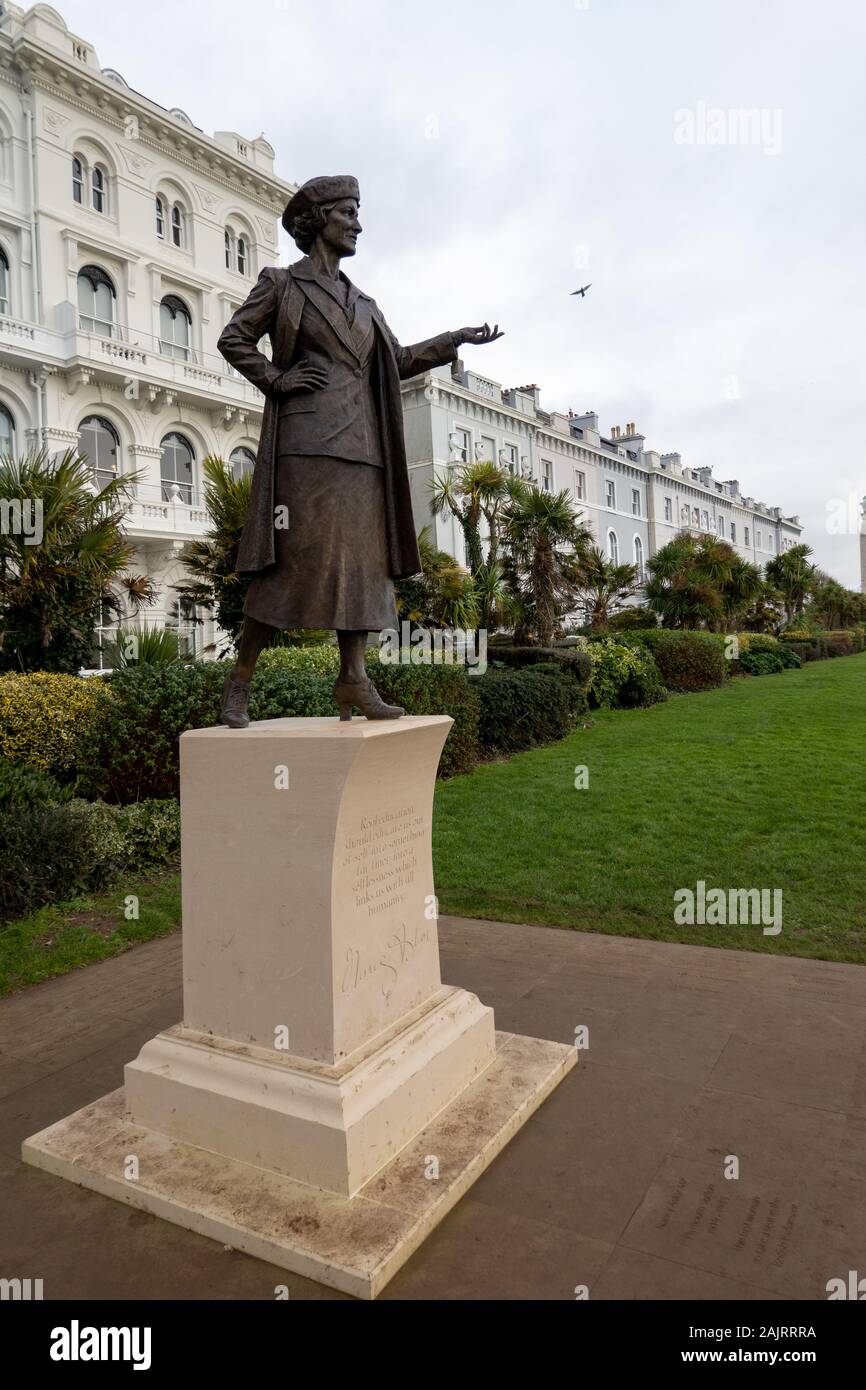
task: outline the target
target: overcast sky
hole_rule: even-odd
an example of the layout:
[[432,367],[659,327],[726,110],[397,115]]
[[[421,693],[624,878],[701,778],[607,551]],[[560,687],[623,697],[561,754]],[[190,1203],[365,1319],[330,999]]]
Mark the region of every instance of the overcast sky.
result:
[[[475,0],[181,0],[62,0],[58,7],[74,33],[94,43],[101,65],[118,68],[130,85],[168,107],[181,106],[203,130],[232,129],[251,137],[263,132],[275,148],[277,173],[296,182],[324,173],[354,173],[361,183],[363,237],[349,276],[374,296],[405,343],[469,323],[498,320],[507,336],[488,348],[463,350],[468,365],[506,385],[539,382],[544,409],[597,410],[603,430],[635,420],[649,448],[679,451],[688,466],[710,465],[719,479],[737,478],[746,494],[800,516],[819,562],[844,582],[859,588],[857,523],[843,516],[866,491],[863,435],[866,169],[866,5],[857,0]],[[758,111],[759,123],[744,129],[739,111]],[[589,280],[593,286],[583,301],[568,292]]]

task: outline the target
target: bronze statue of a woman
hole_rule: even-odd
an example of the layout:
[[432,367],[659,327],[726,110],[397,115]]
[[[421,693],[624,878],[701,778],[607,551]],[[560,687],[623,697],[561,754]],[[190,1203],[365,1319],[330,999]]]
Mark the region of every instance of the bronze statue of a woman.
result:
[[[237,573],[251,576],[237,661],[227,678],[220,717],[231,728],[247,727],[250,682],[258,656],[275,628],[329,628],[337,632],[341,664],[333,693],[343,720],[356,708],[369,718],[399,718],[405,711],[385,703],[367,676],[363,659],[368,632],[397,626],[393,581],[420,572],[403,435],[400,380],[454,360],[461,343],[484,344],[502,336],[496,326],[466,327],[405,348],[398,343],[373,300],[356,288],[339,269],[342,257],[354,255],[359,234],[359,187],[353,176],[319,177],[304,184],[288,203],[281,222],[305,256],[287,268],[263,269],[253,290],[222,332],[218,345],[223,356],[267,397],[248,513],[238,553]],[[266,333],[272,342],[270,361],[257,346]]]

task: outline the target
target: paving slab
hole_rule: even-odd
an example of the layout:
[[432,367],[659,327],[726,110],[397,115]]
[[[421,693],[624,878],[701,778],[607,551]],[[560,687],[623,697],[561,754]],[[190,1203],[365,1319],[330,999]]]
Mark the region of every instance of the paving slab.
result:
[[[387,1286],[380,1297],[399,1300],[572,1299],[585,1287],[592,1299],[826,1299],[826,1281],[866,1267],[866,974],[859,966],[520,925],[444,917],[439,921],[444,980],[474,991],[495,1010],[498,1029],[566,1043],[585,1024],[589,1041],[576,1067]],[[181,939],[176,934],[0,1001],[0,1277],[41,1277],[46,1299],[271,1299],[282,1284],[296,1300],[342,1298],[345,1294],[19,1162],[21,1141],[120,1086],[123,1066],[156,1031],[180,1021]],[[725,1177],[731,1155],[739,1161],[739,1178]]]

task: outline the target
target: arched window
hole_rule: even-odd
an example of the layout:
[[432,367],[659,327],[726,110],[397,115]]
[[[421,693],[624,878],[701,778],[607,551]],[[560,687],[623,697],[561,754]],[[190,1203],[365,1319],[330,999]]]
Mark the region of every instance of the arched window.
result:
[[13,417],[6,407],[0,404],[0,457],[10,456],[14,454],[15,444],[15,425]]
[[638,579],[642,581],[644,577],[644,552],[641,537],[635,536],[634,541],[634,562],[637,572]]
[[241,236],[237,241],[237,270],[242,275],[246,275],[247,271],[247,243],[245,238]]
[[95,211],[103,213],[107,212],[107,183],[104,171],[100,166],[94,165],[91,177],[92,195],[92,206]]
[[0,313],[4,314],[8,314],[10,310],[9,277],[9,263],[5,251],[0,246]]
[[185,219],[183,210],[179,204],[175,203],[172,208],[171,218],[172,240],[173,244],[177,247],[182,248],[185,243]]
[[155,200],[156,233],[158,238],[164,239],[165,235],[165,205],[163,199],[157,195]]
[[163,499],[167,501],[183,501],[191,506],[193,499],[193,479],[194,453],[188,440],[179,433],[173,432],[163,438],[161,442],[161,474]]
[[99,266],[87,265],[80,270],[77,278],[79,313],[79,325],[83,330],[113,336],[115,332],[115,291],[111,279]]
[[89,416],[82,421],[79,427],[80,453],[88,459],[97,489],[101,491],[118,476],[119,468],[119,438],[112,425],[106,420],[97,416]]
[[225,263],[227,269],[232,269],[234,260],[233,243],[233,237],[229,228],[226,228],[224,236],[225,252]]
[[618,539],[615,531],[611,529],[607,534],[607,540],[608,558],[612,564],[619,564],[619,554]]
[[252,474],[256,462],[255,455],[247,447],[239,446],[232,451],[229,460],[232,466],[232,472],[236,481],[240,481],[243,476]]
[[80,204],[84,204],[84,168],[82,159],[76,155],[72,161],[72,180],[73,198],[76,203]]
[[185,304],[176,296],[170,295],[163,298],[160,307],[160,351],[165,354],[186,360],[190,359],[191,316]]

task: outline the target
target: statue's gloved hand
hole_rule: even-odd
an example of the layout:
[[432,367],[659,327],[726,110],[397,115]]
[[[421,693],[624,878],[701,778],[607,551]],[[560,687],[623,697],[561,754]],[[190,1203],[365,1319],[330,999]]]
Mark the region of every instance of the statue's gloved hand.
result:
[[281,397],[302,392],[319,390],[326,386],[328,381],[328,370],[322,365],[303,359],[278,377],[271,388],[273,395]]
[[456,346],[464,344],[481,345],[492,342],[505,335],[500,331],[496,323],[492,329],[486,321],[483,325],[475,327],[470,326],[461,328],[452,333]]

